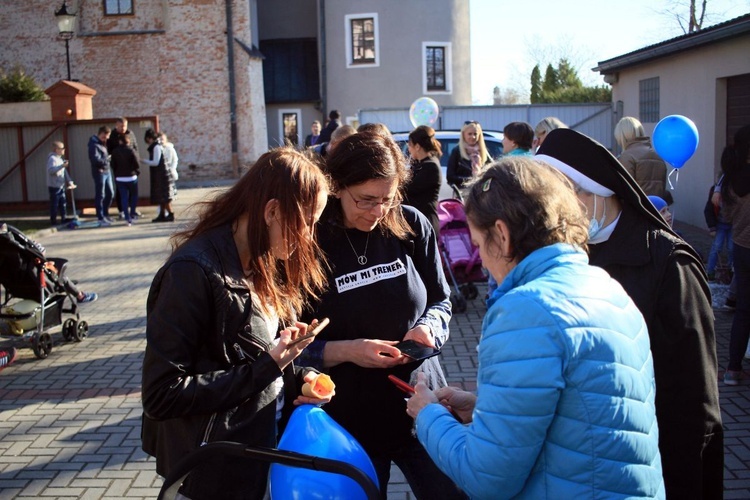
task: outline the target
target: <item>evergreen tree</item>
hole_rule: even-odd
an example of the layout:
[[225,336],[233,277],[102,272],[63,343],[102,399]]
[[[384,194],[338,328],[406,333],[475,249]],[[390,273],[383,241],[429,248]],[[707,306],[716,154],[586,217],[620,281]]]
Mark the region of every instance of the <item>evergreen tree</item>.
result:
[[583,86],[581,81],[577,74],[576,70],[572,67],[570,63],[566,58],[562,58],[559,62],[558,67],[556,72],[559,84],[561,88],[565,88],[570,87],[579,88]]
[[566,58],[561,58],[557,68],[549,64],[546,69],[544,81],[535,88],[535,84],[540,78],[539,66],[535,66],[531,76],[532,87],[531,92],[531,103],[581,103],[610,102],[612,94],[610,87],[606,85],[602,86],[585,87],[574,68]]
[[546,68],[544,80],[542,84],[542,89],[544,93],[553,93],[560,88],[557,71],[555,69],[552,64],[548,64],[547,68]]
[[538,103],[542,93],[541,73],[538,65],[535,65],[532,71],[531,76],[531,87],[530,102],[533,104]]
[[0,102],[27,102],[42,101],[46,99],[46,95],[43,90],[35,81],[32,77],[26,74],[24,69],[20,66],[16,66],[10,72],[0,71]]

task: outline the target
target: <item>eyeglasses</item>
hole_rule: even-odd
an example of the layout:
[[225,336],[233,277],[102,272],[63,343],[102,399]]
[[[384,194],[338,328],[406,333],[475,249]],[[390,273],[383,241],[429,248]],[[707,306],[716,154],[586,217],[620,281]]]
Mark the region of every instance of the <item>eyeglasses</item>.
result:
[[355,203],[356,207],[361,210],[365,210],[367,211],[371,210],[381,204],[384,210],[389,210],[399,204],[395,199],[385,200],[380,202],[367,200],[357,200],[346,188],[346,191]]

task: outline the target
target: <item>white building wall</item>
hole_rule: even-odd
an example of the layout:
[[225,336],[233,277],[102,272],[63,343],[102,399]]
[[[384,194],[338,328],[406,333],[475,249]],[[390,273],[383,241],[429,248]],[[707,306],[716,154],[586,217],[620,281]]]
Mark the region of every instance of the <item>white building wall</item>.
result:
[[[750,73],[750,35],[741,38],[694,49],[620,71],[617,82],[613,86],[613,102],[623,101],[623,116],[633,116],[639,119],[639,81],[655,77],[660,78],[660,118],[675,114],[688,117],[695,123],[699,133],[699,144],[696,153],[681,169],[670,176],[675,203],[674,214],[677,219],[701,227],[705,226],[703,211],[709,188],[720,172],[719,159],[726,142],[726,77]],[[648,135],[652,134],[656,123],[642,123]]]

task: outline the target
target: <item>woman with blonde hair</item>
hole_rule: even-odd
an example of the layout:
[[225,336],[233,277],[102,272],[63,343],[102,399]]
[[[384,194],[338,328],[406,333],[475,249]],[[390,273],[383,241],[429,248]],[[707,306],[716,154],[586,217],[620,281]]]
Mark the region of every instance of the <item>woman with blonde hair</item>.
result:
[[533,141],[532,148],[535,151],[543,142],[549,132],[558,128],[569,128],[561,120],[555,117],[546,117],[539,122],[538,122],[534,130],[535,137]]
[[477,175],[482,166],[492,161],[487,150],[485,143],[481,125],[475,121],[467,121],[462,128],[458,144],[451,152],[448,162],[446,176],[447,182],[451,185],[462,187]]
[[618,159],[647,195],[653,195],[661,197],[669,202],[672,195],[667,193],[666,188],[667,168],[666,164],[659,156],[652,146],[650,137],[646,136],[644,129],[640,121],[633,117],[624,117],[617,124],[614,131],[615,140],[623,150]]
[[[146,348],[143,362],[142,389],[143,416],[142,437],[144,451],[156,458],[156,473],[166,477],[183,457],[207,442],[232,441],[251,446],[276,447],[277,412],[280,408],[282,425],[294,404],[320,404],[331,400],[301,396],[299,388],[314,375],[294,367],[292,362],[313,340],[292,341],[305,334],[309,325],[295,321],[307,298],[317,298],[326,283],[320,250],[315,241],[315,228],[328,199],[328,179],[310,156],[286,146],[263,154],[234,186],[213,199],[202,202],[198,223],[172,236],[173,252],[153,279],[147,302]],[[187,499],[215,498],[218,490],[224,499],[261,498],[265,496],[269,464],[226,456],[195,469],[179,490]]]

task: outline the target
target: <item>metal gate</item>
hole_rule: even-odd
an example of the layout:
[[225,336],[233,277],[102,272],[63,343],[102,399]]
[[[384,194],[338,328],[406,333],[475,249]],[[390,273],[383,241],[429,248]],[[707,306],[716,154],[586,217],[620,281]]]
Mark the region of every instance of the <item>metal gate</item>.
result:
[[[541,104],[486,106],[448,106],[441,108],[438,122],[434,128],[438,130],[459,130],[467,120],[479,121],[483,129],[501,131],[509,122],[520,121],[527,122],[533,127],[545,117],[555,116],[572,128],[596,140],[612,151],[614,147],[613,129],[615,117],[613,105],[609,103],[596,103],[592,104]],[[364,109],[359,111],[359,123],[384,123],[392,132],[403,132],[412,130],[408,108],[380,108],[378,109]]]
[[[103,124],[114,128],[115,118],[62,122],[58,121],[11,123],[0,124],[0,209],[20,209],[48,204],[48,199],[46,163],[54,141],[62,141],[66,146],[66,157],[70,162],[69,173],[78,186],[75,193],[77,203],[82,202],[81,206],[90,206],[94,198],[94,186],[87,149],[88,140]],[[128,117],[128,129],[133,131],[138,141],[140,158],[145,155],[145,145],[143,138],[146,129],[151,128],[158,129],[158,116]],[[150,182],[147,175],[142,175],[139,179],[139,197],[143,197],[150,192]]]

